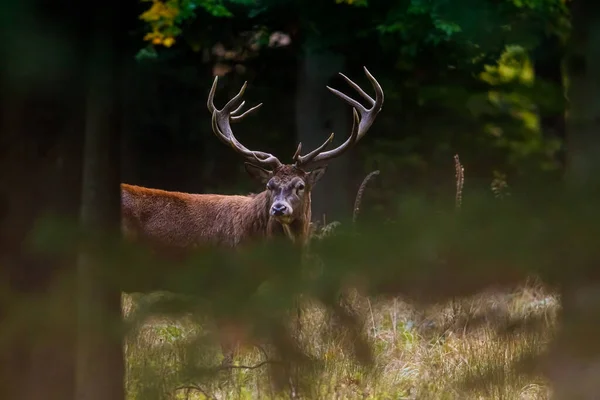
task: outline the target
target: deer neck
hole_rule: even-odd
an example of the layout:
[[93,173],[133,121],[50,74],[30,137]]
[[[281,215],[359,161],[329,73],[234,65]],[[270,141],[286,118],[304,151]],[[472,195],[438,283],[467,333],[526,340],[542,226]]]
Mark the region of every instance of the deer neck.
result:
[[302,219],[297,219],[289,224],[282,224],[274,218],[272,218],[269,212],[271,200],[268,191],[264,191],[254,196],[254,210],[253,214],[256,219],[251,225],[257,230],[263,233],[269,238],[278,237],[286,237],[294,243],[302,246],[306,244],[309,235],[310,221],[310,197],[305,204],[302,215]]
[[310,193],[304,204],[304,206],[301,219],[297,219],[289,224],[282,224],[271,217],[269,225],[270,223],[271,230],[278,230],[283,233],[286,237],[294,243],[302,247],[306,246],[309,240],[311,213],[311,206]]
[[268,191],[264,191],[257,194],[251,194],[252,200],[248,215],[249,217],[249,222],[246,227],[255,235],[262,236],[269,236],[271,221],[271,217],[269,212],[270,204],[270,197]]
[[274,219],[271,219],[269,223],[270,236],[285,236],[295,244],[303,246],[307,243],[308,236],[306,234],[308,224],[304,221],[296,220],[289,224],[282,224]]

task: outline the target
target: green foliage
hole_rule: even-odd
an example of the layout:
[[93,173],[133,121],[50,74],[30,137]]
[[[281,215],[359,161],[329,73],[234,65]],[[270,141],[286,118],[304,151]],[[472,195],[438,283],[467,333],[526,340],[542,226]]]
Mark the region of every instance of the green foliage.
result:
[[[552,161],[560,146],[557,140],[544,138],[540,129],[539,118],[540,107],[529,94],[536,91],[536,83],[531,61],[526,51],[521,46],[508,46],[498,61],[497,65],[486,65],[484,72],[480,73],[480,78],[492,86],[488,92],[488,102],[494,108],[483,108],[480,112],[498,116],[503,115],[510,116],[510,125],[519,124],[515,128],[503,132],[501,124],[489,124],[485,129],[495,140],[496,145],[507,149],[510,156],[509,165],[515,166],[537,159],[537,164],[543,169],[555,170],[558,166]],[[555,93],[555,98],[561,95]]]
[[[176,37],[182,33],[181,25],[187,21],[197,16],[196,11],[199,7],[214,17],[218,18],[227,17],[233,17],[232,13],[225,5],[224,0],[139,0],[143,2],[152,2],[151,7],[141,14],[140,18],[150,26],[151,30],[143,39],[149,41],[153,44],[167,47],[171,47],[175,42]],[[256,0],[229,0],[230,3],[246,6],[251,6],[256,4]]]
[[[176,95],[182,93],[177,84],[194,87],[198,94],[185,100],[190,104],[209,89],[196,83],[212,68],[212,73],[229,75],[227,86],[249,79],[261,85],[260,99],[275,115],[293,107],[293,99],[282,102],[297,82],[297,61],[306,52],[331,51],[344,54],[347,73],[362,65],[371,65],[386,92],[386,103],[370,137],[358,150],[362,160],[361,175],[377,168],[385,171],[370,203],[380,207],[398,193],[398,181],[408,186],[438,179],[451,163],[453,154],[459,152],[473,174],[489,183],[497,170],[512,179],[540,173],[556,173],[558,166],[557,155],[562,146],[558,138],[547,135],[543,119],[550,115],[561,115],[564,104],[561,83],[536,77],[537,52],[544,37],[562,37],[568,33],[568,14],[564,1],[420,0],[321,1],[265,0],[260,2],[243,0],[224,2],[194,2],[196,13],[178,14],[178,52],[163,48],[146,48],[140,56],[163,58],[163,66],[156,66],[157,75],[163,75],[167,64]],[[293,113],[281,119],[264,118],[244,121],[247,137],[259,146],[281,145],[281,152],[293,147]],[[152,126],[160,125],[173,132],[200,135],[211,124],[184,106],[165,99],[164,105],[152,104],[162,113],[151,113]],[[186,59],[186,42],[193,52],[202,52],[202,62],[191,75],[189,64],[179,72],[169,62]],[[281,50],[270,43],[274,31],[288,34],[293,45]],[[194,129],[181,129],[181,123],[165,124],[184,112],[197,121]],[[210,182],[210,187],[231,192],[238,184],[223,189],[220,182]],[[211,148],[212,136],[208,135],[201,145]],[[228,11],[224,14],[209,7],[224,6]],[[247,179],[240,167],[241,174],[228,180]]]
[[[145,40],[170,47],[182,32],[180,27],[182,23],[197,16],[195,10],[199,8],[216,18],[234,17],[230,6],[243,10],[236,18],[255,18],[260,14],[267,14],[266,20],[273,21],[280,19],[290,20],[289,12],[296,13],[307,34],[307,40],[315,45],[319,43],[352,43],[359,36],[369,35],[373,32],[379,32],[385,42],[398,41],[401,56],[415,57],[423,46],[436,46],[451,42],[460,48],[463,56],[475,57],[479,53],[503,46],[503,38],[518,44],[519,37],[525,41],[542,33],[557,33],[565,28],[566,7],[563,0],[505,0],[498,2],[486,0],[479,1],[471,0],[452,1],[448,0],[404,0],[388,1],[344,0],[328,1],[311,1],[300,3],[294,0],[268,0],[260,2],[252,0],[172,0],[140,0],[152,2],[152,7],[140,16],[152,28]],[[354,35],[348,35],[347,28],[352,22]],[[345,10],[341,5],[354,6]],[[282,10],[289,10],[287,15],[281,14]]]
[[[412,56],[416,56],[416,42],[421,41],[426,44],[431,44],[436,45],[443,41],[450,41],[457,33],[461,32],[462,28],[455,22],[447,19],[439,12],[441,8],[439,2],[433,2],[418,0],[411,0],[407,5],[402,2],[397,2],[392,7],[386,20],[377,26],[377,30],[382,34],[395,34],[399,36],[410,45],[402,50],[402,54]],[[427,31],[423,33],[423,28]]]

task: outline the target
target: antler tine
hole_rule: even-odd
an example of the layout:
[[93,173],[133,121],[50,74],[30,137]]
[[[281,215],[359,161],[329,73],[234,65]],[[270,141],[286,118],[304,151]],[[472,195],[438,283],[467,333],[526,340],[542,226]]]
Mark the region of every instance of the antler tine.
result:
[[245,102],[242,102],[242,103],[235,111],[231,113],[231,119],[233,122],[237,122],[242,119],[249,114],[258,109],[264,104],[260,103],[242,113],[241,115],[235,115],[236,113],[240,111],[243,106]]
[[325,142],[317,148],[308,154],[304,156],[300,156],[301,147],[302,143],[300,142],[296,151],[293,157],[293,159],[296,163],[298,165],[305,163],[311,159],[322,151],[332,142],[334,137],[333,131]]
[[295,165],[306,169],[309,165],[314,167],[318,164],[325,163],[341,155],[359,141],[364,136],[371,126],[382,107],[384,99],[383,90],[375,78],[370,73],[365,66],[363,67],[366,75],[377,93],[374,100],[355,83],[342,73],[340,74],[352,88],[356,90],[360,96],[369,102],[370,108],[367,108],[354,99],[339,91],[328,86],[327,87],[331,92],[353,107],[353,125],[351,135],[343,144],[336,148],[328,151],[323,151],[327,145],[331,142],[333,135],[321,146],[308,154],[304,156],[299,156],[299,149],[294,156]]
[[[361,87],[351,80],[345,75],[343,73],[339,73],[349,85],[354,89],[366,100],[372,105],[375,103],[375,100],[364,91]],[[327,87],[332,91],[336,90],[334,89]],[[365,67],[365,70],[368,74],[368,72]],[[340,94],[342,94],[338,91],[335,91]],[[346,98],[348,96],[342,95]],[[374,82],[378,85],[376,81]]]
[[237,108],[233,111],[231,113],[232,118],[235,114],[236,114],[241,111],[241,110],[245,104],[245,101],[242,101],[238,108]]
[[[293,157],[296,165],[297,166],[307,165],[309,163],[327,147],[332,142],[334,137],[333,131],[325,142],[307,155],[303,156],[300,155],[301,145],[300,142],[296,152]],[[359,116],[356,110],[357,109],[353,109],[353,124],[350,136],[344,144],[347,145],[352,142],[356,141],[357,135],[358,134]]]
[[[245,156],[252,161],[275,168],[281,164],[277,158],[271,154],[260,151],[253,151],[248,149],[244,146],[230,133],[224,133],[221,129],[219,122],[219,118],[217,114],[213,112],[212,123],[213,131],[222,142],[228,145],[238,152]],[[228,132],[231,132],[230,127]]]
[[210,90],[209,93],[207,101],[207,107],[209,111],[211,114],[215,112],[216,108],[214,104],[214,96],[216,92],[216,89],[218,80],[218,76],[215,76],[215,78],[212,85]]
[[[239,121],[252,112],[256,110],[261,107],[263,103],[260,103],[244,112],[243,114],[237,115],[241,110],[245,104],[245,101],[242,101],[238,107],[234,110],[230,112],[231,120],[235,122]],[[216,109],[214,102],[214,94],[215,96],[218,80],[218,76],[216,76],[213,82],[209,95],[207,103],[207,107],[211,115]],[[229,106],[233,106],[244,94],[247,83],[246,81],[236,96],[230,100],[223,109],[224,112]]]
[[273,168],[276,168],[282,164],[276,157],[269,153],[249,150],[238,141],[233,134],[230,124],[231,121],[239,121],[250,113],[258,109],[263,104],[261,103],[251,108],[240,115],[234,115],[240,112],[246,102],[241,100],[247,86],[247,82],[244,82],[238,94],[231,99],[220,111],[214,106],[214,97],[218,80],[216,76],[208,96],[207,106],[212,115],[211,120],[213,131],[220,140],[250,160],[259,164]]

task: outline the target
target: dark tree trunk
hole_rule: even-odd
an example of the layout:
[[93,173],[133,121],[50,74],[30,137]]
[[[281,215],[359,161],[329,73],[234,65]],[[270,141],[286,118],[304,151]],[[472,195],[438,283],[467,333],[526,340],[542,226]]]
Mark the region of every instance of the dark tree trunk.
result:
[[[330,149],[344,142],[350,134],[351,124],[351,110],[349,106],[327,90],[326,87],[339,72],[344,72],[344,55],[323,52],[319,53],[307,51],[300,63],[298,71],[296,98],[296,125],[298,141],[302,143],[303,155],[322,144],[332,132],[336,134]],[[312,192],[313,210],[312,220],[321,220],[323,214],[327,214],[327,220],[350,218],[352,210],[351,200],[348,194],[348,188],[350,177],[350,165],[351,151],[329,164],[327,172]],[[338,89],[351,94],[346,86]]]
[[566,57],[566,97],[568,102],[567,123],[567,163],[566,167],[567,183],[573,188],[589,190],[600,190],[600,182],[598,178],[600,170],[600,102],[597,98],[600,92],[600,25],[600,4],[591,0],[579,0],[572,3],[572,21],[573,27]]
[[[563,76],[562,65],[564,57],[565,48],[560,39],[557,35],[544,37],[542,44],[536,51],[534,55],[535,73],[536,79],[540,79],[546,84],[554,85],[558,93],[563,93]],[[566,136],[565,115],[564,110],[565,104],[564,97],[561,96],[552,107],[552,109],[545,112],[540,116],[540,123],[541,129],[545,137],[559,140],[564,143]],[[564,167],[565,161],[564,147],[558,156],[560,164]]]
[[120,228],[120,134],[123,127],[121,116],[122,105],[120,79],[122,67],[117,42],[120,38],[108,29],[114,21],[113,15],[119,9],[110,7],[96,13],[96,33],[91,45],[91,55],[88,61],[88,78],[81,214],[80,218],[85,238],[83,247],[79,255],[77,279],[78,293],[78,329],[75,398],[81,400],[124,399],[124,360],[121,321],[121,291],[114,275],[109,270],[112,266],[101,260],[98,250],[103,248],[102,243],[119,236]]
[[72,255],[41,253],[35,249],[36,226],[45,217],[52,215],[73,220],[77,215],[80,191],[81,131],[81,66],[82,34],[76,35],[71,29],[78,24],[68,22],[68,15],[47,15],[39,2],[25,1],[2,4],[0,15],[7,18],[0,24],[1,36],[13,39],[1,42],[0,94],[1,116],[0,125],[0,267],[1,274],[0,321],[0,399],[32,399],[62,400],[72,398],[74,385],[73,376],[74,366],[75,317],[73,277],[75,261]]
[[[0,254],[2,273],[2,297],[0,301],[3,339],[1,343],[0,399],[71,399],[73,384],[73,344],[75,337],[73,270],[75,260],[69,256],[45,256],[34,251],[30,245],[39,219],[52,214],[75,219],[79,200],[79,152],[71,147],[79,141],[69,121],[54,121],[43,129],[52,150],[47,154],[39,154],[39,143],[32,129],[25,121],[37,120],[46,107],[53,107],[48,102],[33,107],[26,104],[37,96],[35,92],[27,92],[20,102],[17,94],[12,98],[14,102],[4,108],[4,113],[11,115],[2,125],[2,141],[9,144],[0,160],[0,178],[5,214],[0,223]],[[75,103],[62,106],[72,111],[76,107]],[[10,96],[14,91],[3,92]]]
[[[600,182],[598,178],[600,171],[600,84],[600,3],[593,0],[577,0],[572,3],[572,30],[565,60],[567,112],[566,124],[567,133],[566,182],[571,196],[592,196],[592,206],[596,207]],[[597,338],[600,333],[600,287],[597,282],[597,262],[590,265],[569,265],[576,275],[565,277],[561,285],[561,296],[562,304],[559,329],[549,352],[550,362],[547,372],[553,384],[553,398],[562,400],[573,399],[596,399],[600,390],[598,375],[600,371],[600,345]]]
[[[24,0],[0,5],[0,33],[12,40],[0,42],[0,56],[3,61],[0,70],[0,186],[0,370],[0,399],[23,399],[66,400],[74,398],[77,314],[76,299],[76,255],[74,247],[58,253],[51,242],[62,243],[62,225],[51,227],[51,234],[35,239],[47,216],[59,217],[61,221],[76,221],[80,210],[83,135],[86,88],[86,60],[89,47],[89,16],[98,14],[87,11],[88,3],[61,1],[48,8],[48,3],[35,0]],[[102,364],[105,359],[112,357],[112,378],[122,381],[120,344],[106,350],[110,356],[93,360]],[[135,18],[123,4],[102,4],[99,9],[120,10],[119,18]],[[104,29],[117,31],[124,42],[123,25],[104,20]],[[107,121],[100,121],[99,130],[116,118],[103,113],[102,108],[95,117],[106,117]],[[116,311],[117,304],[113,295],[108,301]],[[95,381],[111,383],[96,375]],[[118,187],[118,177],[111,180]],[[102,398],[120,398],[110,395]]]

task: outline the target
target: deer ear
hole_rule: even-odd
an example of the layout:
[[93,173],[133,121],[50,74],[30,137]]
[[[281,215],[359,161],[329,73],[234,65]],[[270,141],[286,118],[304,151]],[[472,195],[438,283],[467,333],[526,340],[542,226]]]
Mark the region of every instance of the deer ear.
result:
[[327,166],[323,166],[315,169],[309,172],[308,177],[308,182],[309,180],[311,186],[313,186],[322,178],[325,173],[327,169]]
[[248,174],[253,178],[257,180],[263,184],[265,184],[270,180],[273,175],[272,171],[267,170],[253,164],[249,163],[244,163],[245,168]]

